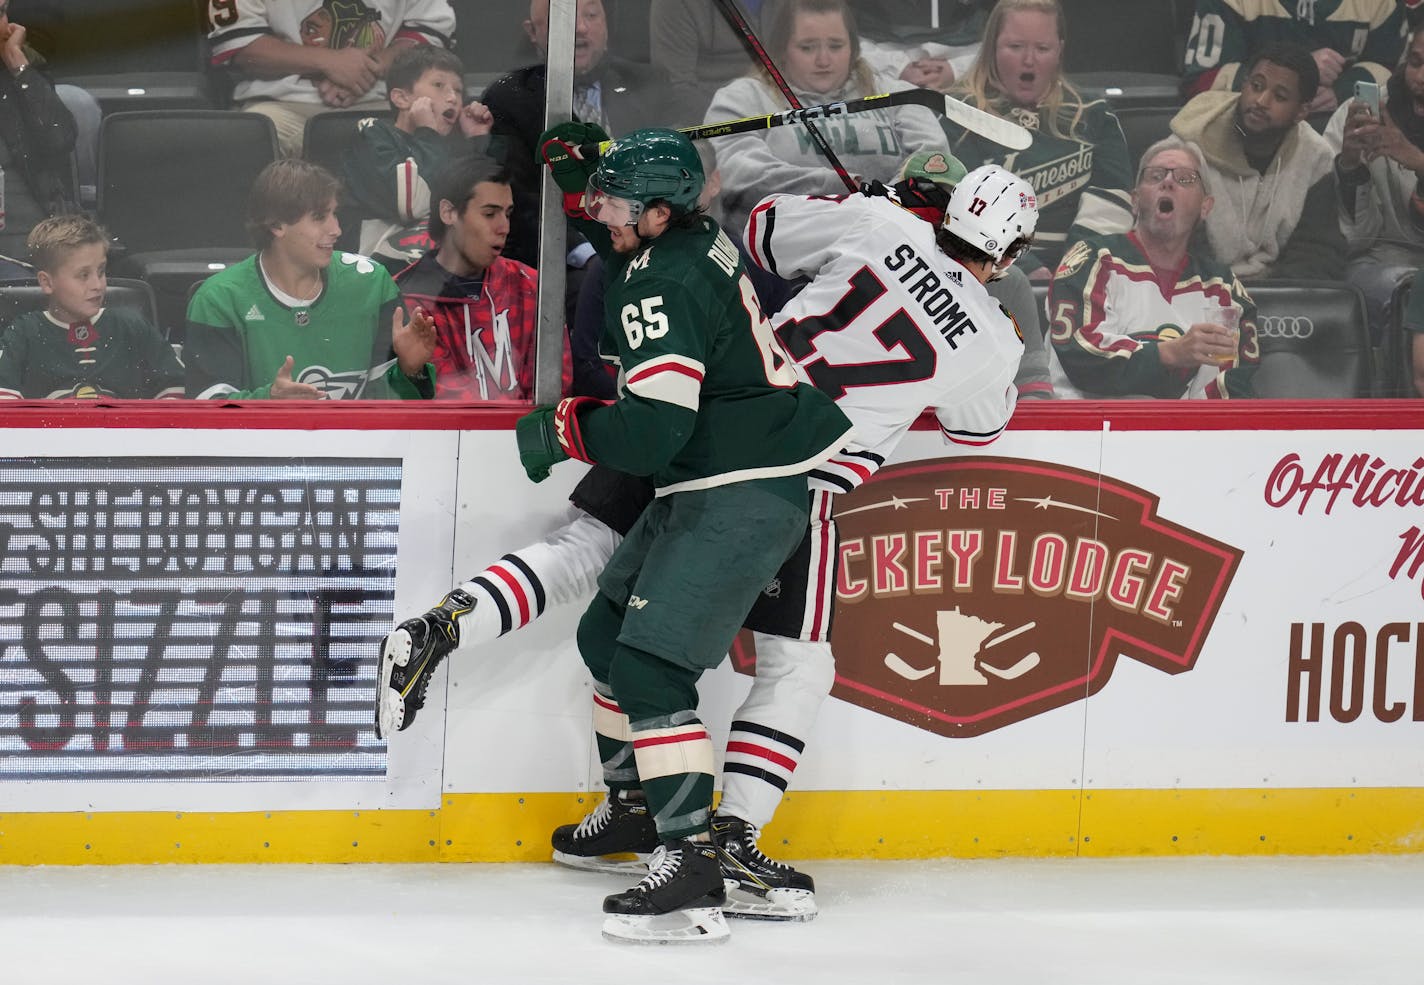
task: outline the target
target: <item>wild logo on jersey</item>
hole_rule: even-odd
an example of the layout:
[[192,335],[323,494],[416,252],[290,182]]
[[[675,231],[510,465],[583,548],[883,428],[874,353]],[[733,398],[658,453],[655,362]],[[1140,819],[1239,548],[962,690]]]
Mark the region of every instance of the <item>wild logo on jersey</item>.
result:
[[[835,511],[841,539],[834,638],[837,678],[833,694],[843,700],[951,738],[980,735],[1079,700],[1105,687],[1120,655],[1175,675],[1192,669],[1243,555],[1241,550],[1157,516],[1157,495],[1086,470],[1009,458],[966,457],[915,462],[883,469],[856,491],[840,498]],[[748,637],[734,654],[739,671],[755,667]]]

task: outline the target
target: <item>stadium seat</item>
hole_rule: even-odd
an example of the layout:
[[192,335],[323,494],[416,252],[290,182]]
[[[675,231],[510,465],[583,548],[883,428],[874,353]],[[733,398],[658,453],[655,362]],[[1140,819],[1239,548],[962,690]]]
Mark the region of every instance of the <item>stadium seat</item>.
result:
[[65,0],[61,3],[41,4],[32,16],[27,6],[22,22],[31,30],[55,80],[84,88],[97,97],[105,112],[145,109],[203,108],[210,106],[204,72],[204,17],[207,5],[199,0]]
[[1064,70],[1085,95],[1106,96],[1117,106],[1151,103],[1160,105],[1178,96],[1185,38],[1177,36],[1175,0],[1081,0],[1067,6],[1067,41],[1064,54]]
[[246,200],[256,175],[278,155],[275,130],[269,118],[255,114],[214,110],[161,110],[109,114],[100,126],[98,217],[118,242],[110,268],[119,274],[141,277],[153,287],[159,301],[160,328],[182,325],[182,300],[189,284],[198,278],[249,255],[254,250],[244,226]]
[[1404,328],[1403,321],[1415,277],[1412,273],[1403,278],[1395,289],[1390,304],[1390,316],[1385,338],[1381,347],[1381,359],[1384,364],[1380,372],[1381,395],[1386,397],[1409,398],[1421,396],[1414,388],[1413,381],[1412,348],[1413,334]]
[[1115,110],[1126,139],[1131,167],[1136,170],[1140,163],[1143,152],[1155,142],[1171,134],[1170,121],[1180,109],[1180,104],[1174,101],[1167,105],[1126,106]]
[[[304,132],[303,157],[324,167],[340,178],[343,174],[345,154],[357,138],[359,121],[371,117],[389,120],[395,115],[390,110],[378,112],[367,109],[334,111],[316,115],[307,122]],[[360,221],[349,209],[339,206],[337,215],[343,231],[337,246],[343,250],[354,253],[358,248],[360,237]]]
[[1258,307],[1257,330],[1262,359],[1254,381],[1258,397],[1288,399],[1338,399],[1374,396],[1372,354],[1364,300],[1358,289],[1349,284],[1306,281],[1275,280],[1258,282],[1247,288]]
[[[49,297],[36,281],[17,281],[0,284],[0,328],[6,327],[22,314],[47,308]],[[107,307],[125,307],[137,309],[153,324],[157,326],[157,310],[154,295],[148,284],[141,280],[115,277],[109,278],[105,301]]]

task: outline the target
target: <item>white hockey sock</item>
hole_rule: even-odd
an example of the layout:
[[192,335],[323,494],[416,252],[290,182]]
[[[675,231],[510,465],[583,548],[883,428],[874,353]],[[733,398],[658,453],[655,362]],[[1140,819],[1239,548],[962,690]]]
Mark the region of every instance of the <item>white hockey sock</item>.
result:
[[736,816],[760,829],[770,822],[801,758],[818,710],[834,681],[834,662],[829,644],[779,638],[757,633],[755,637],[757,656],[756,676],[746,699],[733,715],[723,770],[723,792],[718,813]]
[[461,644],[484,643],[523,627],[543,613],[547,605],[569,602],[589,593],[621,537],[607,526],[579,510],[572,520],[539,541],[506,555],[459,586],[480,601],[472,612],[460,618]]

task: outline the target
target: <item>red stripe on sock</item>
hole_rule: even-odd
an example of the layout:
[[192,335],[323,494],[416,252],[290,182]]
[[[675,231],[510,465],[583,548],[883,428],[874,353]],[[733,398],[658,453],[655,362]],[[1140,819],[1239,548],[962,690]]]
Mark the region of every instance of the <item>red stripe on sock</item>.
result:
[[526,624],[530,621],[530,607],[528,599],[523,587],[513,575],[499,565],[494,565],[489,569],[508,585],[511,590],[518,605],[520,617],[519,625],[512,628],[519,628]]
[[596,692],[593,695],[594,702],[601,707],[616,714],[622,714],[620,706],[613,701],[605,698]]
[[710,741],[710,736],[704,729],[700,731],[667,736],[657,736],[642,738],[635,738],[633,742],[635,749],[665,744],[678,743],[694,741]]
[[747,742],[729,741],[726,749],[727,753],[740,753],[765,759],[780,766],[789,771],[794,771],[797,764],[796,760],[762,746]]

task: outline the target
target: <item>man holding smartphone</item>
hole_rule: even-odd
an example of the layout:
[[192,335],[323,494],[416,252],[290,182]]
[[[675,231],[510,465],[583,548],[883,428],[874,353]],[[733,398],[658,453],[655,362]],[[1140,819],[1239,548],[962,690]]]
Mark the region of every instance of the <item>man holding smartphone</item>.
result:
[[1424,198],[1419,183],[1424,173],[1424,30],[1424,26],[1411,33],[1403,63],[1384,87],[1377,110],[1371,103],[1368,87],[1334,114],[1324,134],[1336,151],[1337,217],[1349,245],[1347,279],[1364,292],[1374,342],[1380,342],[1389,319],[1389,304],[1399,279],[1424,265]]
[[1317,65],[1310,52],[1298,44],[1285,42],[1270,44],[1253,54],[1243,67],[1241,92],[1205,92],[1190,100],[1171,122],[1172,133],[1199,146],[1204,154],[1203,173],[1216,203],[1203,222],[1215,255],[1244,281],[1264,278],[1339,279],[1347,248],[1336,219],[1332,148],[1306,121],[1310,99],[1320,83]]

